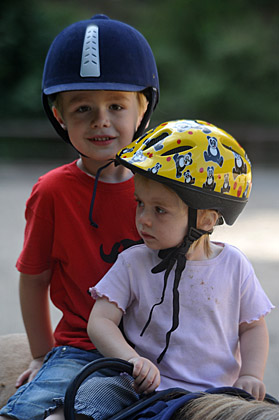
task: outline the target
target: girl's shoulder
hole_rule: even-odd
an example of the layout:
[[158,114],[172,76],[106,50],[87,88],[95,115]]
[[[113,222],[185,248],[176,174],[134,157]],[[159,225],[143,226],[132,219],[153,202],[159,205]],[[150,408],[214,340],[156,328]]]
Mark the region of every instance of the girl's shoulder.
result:
[[120,260],[127,266],[132,266],[136,269],[142,269],[143,267],[147,268],[147,267],[151,268],[157,264],[159,259],[158,255],[158,251],[156,250],[149,249],[146,245],[142,243],[138,244],[135,244],[124,250],[119,254]]
[[144,243],[141,243],[135,242],[135,244],[131,245],[127,248],[122,251],[120,255],[125,259],[128,259],[132,257],[134,258],[139,257],[144,257],[155,251],[150,250]]
[[223,250],[220,253],[216,258],[215,261],[222,264],[227,263],[233,264],[235,266],[239,265],[243,268],[245,267],[251,269],[252,265],[248,258],[237,246],[227,243],[214,242],[214,244],[223,246]]

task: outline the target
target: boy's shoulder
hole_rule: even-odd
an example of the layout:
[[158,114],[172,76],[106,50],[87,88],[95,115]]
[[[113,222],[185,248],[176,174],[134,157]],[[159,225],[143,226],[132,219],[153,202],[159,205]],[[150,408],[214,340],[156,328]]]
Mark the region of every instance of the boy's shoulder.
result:
[[39,180],[45,182],[51,181],[52,179],[56,179],[61,177],[70,172],[71,174],[74,170],[75,172],[76,165],[76,161],[74,161],[69,163],[53,168],[44,174],[39,177]]
[[39,197],[41,201],[44,197],[44,199],[48,199],[54,196],[54,195],[61,194],[62,191],[68,191],[71,187],[75,188],[74,182],[78,183],[79,181],[78,177],[79,177],[78,173],[79,171],[76,165],[76,162],[72,162],[67,164],[57,167],[40,176],[37,181],[33,186],[32,190],[31,195],[28,199],[37,200]]
[[52,188],[56,189],[65,183],[68,178],[74,178],[78,177],[79,170],[76,165],[76,161],[69,163],[52,169],[39,177],[37,182],[34,186],[39,186],[40,189],[48,189]]

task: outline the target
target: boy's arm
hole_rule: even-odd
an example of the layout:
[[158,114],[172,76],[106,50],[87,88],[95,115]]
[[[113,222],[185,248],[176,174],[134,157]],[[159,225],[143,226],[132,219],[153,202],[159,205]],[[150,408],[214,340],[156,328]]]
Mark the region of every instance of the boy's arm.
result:
[[135,382],[135,390],[139,393],[143,392],[147,393],[151,392],[157,388],[160,382],[160,376],[158,368],[149,360],[139,356],[137,352],[128,344],[118,327],[122,317],[123,313],[117,306],[115,303],[110,302],[105,298],[98,298],[94,305],[89,318],[87,331],[91,340],[101,353],[106,357],[113,357],[122,359],[134,364],[133,375]]
[[22,374],[18,379],[16,385],[19,386],[26,380],[32,380],[42,365],[45,355],[52,349],[54,342],[52,327],[49,309],[49,295],[48,291],[51,275],[51,270],[47,270],[38,275],[29,275],[21,273],[19,287],[21,308],[23,320],[27,334],[32,355],[34,360],[31,363],[29,369]]
[[268,330],[267,329],[265,320],[262,316],[260,320],[249,323],[242,323],[239,329],[241,361],[241,369],[239,375],[239,377],[235,383],[234,386],[245,390],[254,396],[256,399],[263,400],[265,395],[265,385],[263,384],[264,370],[268,354],[269,342]]

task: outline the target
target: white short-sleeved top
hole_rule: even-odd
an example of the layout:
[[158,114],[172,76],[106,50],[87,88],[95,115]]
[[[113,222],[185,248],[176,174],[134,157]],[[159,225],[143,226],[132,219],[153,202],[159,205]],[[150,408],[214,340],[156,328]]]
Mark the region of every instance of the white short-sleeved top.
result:
[[[158,390],[173,387],[181,387],[191,391],[208,389],[209,387],[232,386],[238,376],[240,368],[239,338],[238,333],[241,322],[252,322],[267,314],[274,307],[263,290],[249,261],[237,248],[223,243],[223,250],[216,258],[200,261],[187,261],[179,285],[179,326],[171,335],[169,347],[159,366],[162,381]],[[124,330],[127,339],[135,345],[135,350],[142,356],[148,358],[156,364],[156,360],[165,347],[167,331],[172,327],[173,287],[174,269],[169,275],[164,302],[154,308],[150,324],[142,336],[140,334],[147,321],[152,306],[161,300],[164,273],[151,274],[151,269],[159,263],[158,251],[151,250],[144,245],[138,245],[121,252],[117,261],[104,277],[92,290],[93,297],[104,296],[116,304],[124,312],[123,319]]]

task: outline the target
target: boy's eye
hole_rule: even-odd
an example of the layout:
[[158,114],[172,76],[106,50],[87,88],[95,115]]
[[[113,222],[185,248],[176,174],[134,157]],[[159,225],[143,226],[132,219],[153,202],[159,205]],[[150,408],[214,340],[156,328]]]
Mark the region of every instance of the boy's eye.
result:
[[76,111],[79,113],[83,113],[89,111],[90,109],[90,107],[85,105],[83,106],[79,106]]
[[112,104],[111,106],[110,104],[110,109],[112,110],[116,110],[117,111],[122,109],[124,108],[120,105],[116,104]]
[[144,205],[142,201],[136,198],[135,197],[135,201],[137,202],[137,207],[143,207]]
[[155,211],[156,209],[156,213],[161,214],[163,214],[167,212],[163,209],[159,207],[156,207]]

